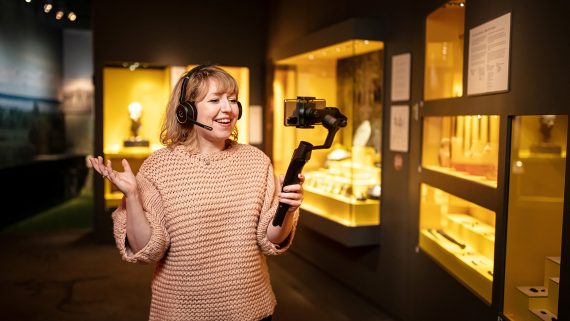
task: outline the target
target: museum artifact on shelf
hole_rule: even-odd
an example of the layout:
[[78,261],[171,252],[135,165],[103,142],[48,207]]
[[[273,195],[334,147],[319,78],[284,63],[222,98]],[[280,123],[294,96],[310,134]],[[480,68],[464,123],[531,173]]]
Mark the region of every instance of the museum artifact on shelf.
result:
[[128,139],[124,140],[124,147],[148,147],[150,142],[146,139],[143,139],[139,134],[139,130],[141,126],[142,106],[139,102],[133,102],[129,104],[128,109],[131,122],[130,131],[131,131],[131,135]]
[[562,146],[551,141],[552,135],[552,131],[556,123],[556,115],[542,115],[539,117],[540,131],[541,137],[540,142],[534,144],[530,146],[530,151],[533,153],[561,154],[562,150]]
[[499,131],[500,120],[498,115],[467,115],[463,116],[424,117],[424,123],[422,164],[424,168],[470,180],[493,187],[497,187],[498,157]]
[[[348,118],[346,127],[336,135],[330,150],[314,150],[311,156],[311,161],[306,164],[303,172],[305,176],[305,195],[302,209],[346,228],[376,226],[380,225],[381,171],[381,140],[383,76],[383,43],[379,41],[355,39],[341,42],[285,58],[277,61],[273,87],[274,123],[281,122],[283,101],[285,97],[298,96],[318,96],[327,97],[328,105],[337,106],[342,114]],[[322,128],[306,131],[289,127],[274,126],[273,160],[276,172],[283,173],[289,162],[293,150],[299,141],[321,140],[326,134]]]

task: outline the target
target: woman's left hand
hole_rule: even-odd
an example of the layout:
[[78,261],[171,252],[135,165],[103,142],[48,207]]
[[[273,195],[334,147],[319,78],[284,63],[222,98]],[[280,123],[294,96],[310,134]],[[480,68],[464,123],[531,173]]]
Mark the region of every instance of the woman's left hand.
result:
[[[298,175],[299,180],[299,184],[288,185],[282,188],[278,196],[279,198],[279,202],[290,205],[288,212],[293,212],[297,210],[303,201],[304,193],[302,186],[303,182],[304,182],[305,178],[303,174]],[[280,177],[280,186],[283,186],[284,177],[282,174]]]

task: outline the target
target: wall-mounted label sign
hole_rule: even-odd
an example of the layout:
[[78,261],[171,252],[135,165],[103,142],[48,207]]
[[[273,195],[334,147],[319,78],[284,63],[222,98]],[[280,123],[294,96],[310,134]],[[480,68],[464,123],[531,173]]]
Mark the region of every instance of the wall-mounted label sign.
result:
[[391,101],[406,101],[410,99],[411,57],[411,53],[401,54],[392,56],[392,65],[391,88]]
[[404,152],[408,152],[409,130],[409,106],[405,105],[400,105],[398,106],[391,106],[390,115],[390,151]]
[[510,34],[511,18],[511,12],[474,28],[470,29],[469,36],[468,81],[467,95],[472,95],[504,91],[508,91],[509,69]]

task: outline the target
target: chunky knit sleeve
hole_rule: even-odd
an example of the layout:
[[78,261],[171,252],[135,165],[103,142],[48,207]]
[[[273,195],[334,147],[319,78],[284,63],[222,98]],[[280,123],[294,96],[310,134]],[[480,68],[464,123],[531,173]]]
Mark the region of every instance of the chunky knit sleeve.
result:
[[152,182],[147,179],[140,171],[137,175],[137,181],[142,201],[143,209],[145,215],[151,226],[151,237],[146,246],[137,253],[133,253],[129,246],[126,236],[126,227],[127,217],[126,209],[123,203],[112,215],[114,223],[114,235],[118,249],[124,260],[133,263],[148,263],[160,260],[168,248],[170,243],[169,236],[164,225],[164,210],[161,195]]
[[287,250],[291,244],[294,236],[297,224],[299,212],[298,210],[292,214],[290,213],[286,215],[294,215],[294,221],[290,234],[284,242],[278,245],[272,243],[267,237],[267,230],[268,226],[272,221],[276,213],[279,201],[278,202],[279,185],[275,177],[272,165],[270,162],[267,169],[266,178],[267,183],[264,200],[257,229],[257,241],[264,254],[269,255],[277,255],[281,254]]

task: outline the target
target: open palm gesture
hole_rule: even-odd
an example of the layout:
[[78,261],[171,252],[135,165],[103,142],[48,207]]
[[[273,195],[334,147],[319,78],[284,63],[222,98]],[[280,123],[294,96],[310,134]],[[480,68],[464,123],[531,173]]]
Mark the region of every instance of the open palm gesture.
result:
[[128,195],[137,192],[137,182],[134,174],[133,173],[127,160],[125,159],[122,160],[122,165],[125,171],[121,172],[112,169],[112,165],[110,160],[107,160],[106,166],[102,157],[98,156],[97,158],[93,157],[88,158],[94,169],[105,178],[106,178],[120,190],[123,194]]

